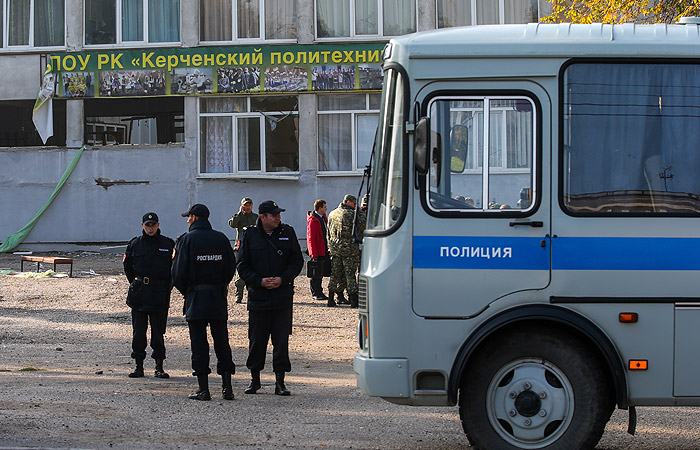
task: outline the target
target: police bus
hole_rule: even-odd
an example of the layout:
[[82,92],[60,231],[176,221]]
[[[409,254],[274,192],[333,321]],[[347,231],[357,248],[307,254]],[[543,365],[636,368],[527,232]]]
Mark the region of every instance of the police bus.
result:
[[629,432],[634,433],[637,406],[700,406],[700,173],[700,26],[691,18],[686,25],[548,25],[538,24],[453,28],[395,38],[384,48],[384,83],[360,273],[359,350],[353,361],[358,385],[364,393],[404,405],[458,406],[463,429],[477,449],[570,449],[594,447],[615,407],[629,410]]

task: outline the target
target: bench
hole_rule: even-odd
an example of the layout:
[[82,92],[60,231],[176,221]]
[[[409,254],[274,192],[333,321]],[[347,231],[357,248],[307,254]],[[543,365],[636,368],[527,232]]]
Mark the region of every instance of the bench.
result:
[[20,271],[23,272],[23,263],[26,261],[33,262],[37,262],[37,271],[39,273],[40,263],[46,263],[53,264],[53,269],[55,273],[57,264],[70,264],[70,272],[69,277],[72,277],[73,263],[73,258],[61,257],[33,256],[23,255],[21,258],[21,262]]

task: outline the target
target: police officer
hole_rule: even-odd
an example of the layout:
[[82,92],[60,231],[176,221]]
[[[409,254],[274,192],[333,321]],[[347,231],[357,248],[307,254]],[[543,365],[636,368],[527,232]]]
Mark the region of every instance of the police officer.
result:
[[[236,241],[234,247],[234,252],[238,252],[240,245],[240,241],[246,228],[255,225],[258,217],[258,215],[252,211],[253,207],[252,199],[248,197],[244,197],[241,201],[241,205],[239,211],[230,218],[228,222],[229,226],[237,230]],[[245,285],[244,281],[237,273],[234,279],[235,289],[236,303],[242,303]]]
[[191,344],[193,373],[198,379],[199,389],[188,396],[192,400],[211,400],[208,385],[208,375],[211,371],[209,365],[209,346],[206,333],[207,325],[209,325],[217,358],[217,373],[222,376],[222,394],[224,399],[231,401],[234,397],[231,384],[231,377],[235,370],[228,338],[227,321],[227,288],[234,275],[236,260],[228,238],[222,233],[213,229],[208,219],[210,210],[204,204],[194,204],[182,216],[187,218],[189,231],[178,238],[173,261],[172,274],[174,285],[185,297],[183,312],[188,324]]
[[276,375],[275,394],[285,396],[291,395],[285,384],[285,373],[291,370],[288,346],[291,327],[294,279],[301,272],[303,265],[303,256],[294,230],[291,226],[281,223],[280,213],[286,211],[270,200],[260,203],[258,210],[259,216],[256,226],[247,228],[239,250],[238,271],[245,281],[248,290],[249,332],[249,353],[246,364],[251,372],[251,383],[245,391],[246,394],[254,394],[261,388],[260,373],[264,367],[268,340],[272,338],[273,352],[273,370]]
[[163,368],[163,362],[166,357],[164,340],[172,285],[171,272],[171,261],[174,244],[173,240],[161,234],[157,213],[149,212],[142,217],[142,235],[133,238],[128,244],[123,259],[124,271],[130,284],[126,302],[131,309],[133,333],[132,338],[132,357],[136,362],[136,369],[128,375],[132,378],[144,377],[143,363],[146,356],[147,339],[146,335],[149,321],[151,328],[151,337],[150,344],[153,351],[151,357],[156,360],[154,376],[158,378],[170,378]]
[[[358,289],[356,276],[360,262],[360,253],[359,244],[353,242],[352,230],[356,206],[356,197],[347,193],[340,205],[330,213],[328,220],[328,238],[329,250],[332,257],[331,262],[331,276],[329,284],[329,295],[328,306],[335,306],[334,296],[336,292],[341,293],[343,288],[347,289],[350,306],[355,309],[358,305]],[[358,236],[364,231],[366,220],[363,211],[357,211],[358,216]]]

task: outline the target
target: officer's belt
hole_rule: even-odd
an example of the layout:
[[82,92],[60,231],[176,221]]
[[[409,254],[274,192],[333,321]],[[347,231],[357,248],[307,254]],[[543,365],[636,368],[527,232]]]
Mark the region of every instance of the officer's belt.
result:
[[189,291],[196,291],[215,290],[219,290],[224,288],[226,286],[223,284],[197,284],[199,285],[194,285],[188,288]]
[[163,286],[170,285],[170,280],[166,280],[156,279],[148,277],[142,276],[137,276],[136,275],[135,280],[141,281],[144,285],[156,285]]

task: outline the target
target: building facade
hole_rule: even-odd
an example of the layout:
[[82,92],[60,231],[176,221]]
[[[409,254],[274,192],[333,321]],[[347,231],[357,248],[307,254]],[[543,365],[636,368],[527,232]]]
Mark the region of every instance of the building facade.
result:
[[[179,214],[194,202],[210,206],[212,225],[234,237],[226,221],[238,208],[241,197],[252,197],[255,203],[272,198],[287,210],[282,217],[303,235],[306,214],[316,198],[324,198],[334,208],[346,193],[358,194],[363,168],[368,163],[378,116],[381,82],[381,48],[392,36],[450,26],[534,22],[548,13],[548,3],[533,0],[0,0],[0,184],[7,209],[0,219],[0,241],[28,223],[48,200],[63,172],[82,146],[86,148],[65,186],[18,249],[92,248],[122,244],[138,231],[141,214],[156,210],[164,233],[174,237],[188,228]],[[45,73],[53,78],[53,136],[44,144],[32,123],[32,111]],[[510,170],[508,155],[504,155],[504,170]]]

